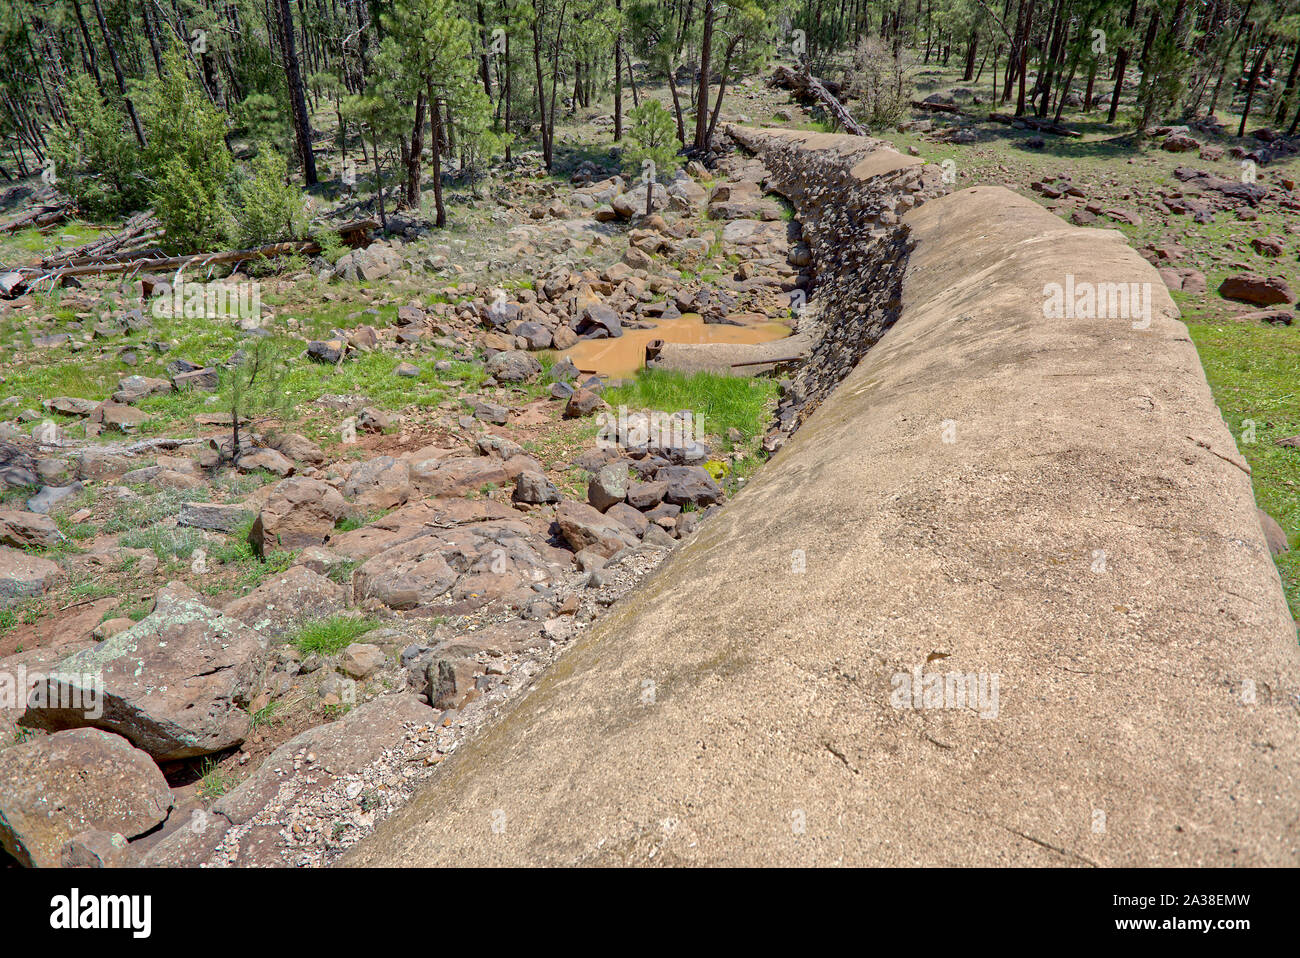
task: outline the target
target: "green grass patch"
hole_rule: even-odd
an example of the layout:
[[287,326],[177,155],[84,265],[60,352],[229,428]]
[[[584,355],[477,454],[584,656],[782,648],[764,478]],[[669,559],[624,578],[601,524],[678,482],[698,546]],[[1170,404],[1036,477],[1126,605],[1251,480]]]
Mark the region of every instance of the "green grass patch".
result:
[[134,529],[123,532],[119,539],[119,544],[125,549],[150,549],[161,562],[174,558],[183,560],[190,558],[196,550],[204,545],[204,537],[198,530],[186,527],[167,528],[151,527],[142,529]]
[[230,790],[235,784],[234,777],[220,767],[216,759],[209,757],[204,759],[200,767],[200,780],[197,790],[201,798],[208,801],[212,801],[220,797]]
[[671,371],[641,369],[633,381],[609,390],[603,396],[612,407],[627,406],[629,410],[648,409],[672,412],[687,409],[692,412],[698,429],[704,434],[723,436],[733,427],[747,440],[763,431],[769,410],[777,395],[777,384],[771,379],[721,376],[710,373],[685,374]]
[[289,642],[305,655],[316,653],[322,655],[331,655],[340,651],[379,625],[378,621],[342,616],[335,616],[306,624]]
[[1286,530],[1293,550],[1275,558],[1293,616],[1300,620],[1300,496],[1300,449],[1275,445],[1277,440],[1300,434],[1300,327],[1276,328],[1256,323],[1217,322],[1180,303],[1219,408],[1241,451],[1251,466],[1256,502]]

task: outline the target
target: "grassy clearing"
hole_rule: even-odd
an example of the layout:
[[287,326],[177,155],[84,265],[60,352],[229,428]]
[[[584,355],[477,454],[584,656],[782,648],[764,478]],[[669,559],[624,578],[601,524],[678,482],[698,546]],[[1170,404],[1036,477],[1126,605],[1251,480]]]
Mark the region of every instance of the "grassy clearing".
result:
[[1275,558],[1294,618],[1300,619],[1300,514],[1300,449],[1278,446],[1275,441],[1300,434],[1300,328],[1275,328],[1253,323],[1216,321],[1183,304],[1184,315],[1216,400],[1242,454],[1251,465],[1256,503],[1273,517],[1288,534],[1293,550]]
[[[41,400],[63,396],[99,400],[111,395],[122,377],[131,373],[166,379],[165,365],[178,357],[205,366],[221,367],[247,341],[237,322],[227,319],[195,320],[147,312],[153,327],[78,346],[71,344],[37,350],[31,360],[6,369],[6,394],[17,396],[22,408],[41,409]],[[286,405],[300,407],[328,394],[362,395],[379,408],[396,410],[412,406],[433,406],[455,395],[455,390],[475,387],[485,378],[480,366],[454,360],[448,350],[424,346],[410,356],[382,350],[354,355],[338,367],[299,358],[290,359],[282,385]],[[363,290],[327,288],[313,279],[303,279],[294,290],[295,307],[281,307],[282,294],[268,290],[263,299],[278,312],[267,328],[279,331],[275,342],[289,356],[298,356],[308,339],[331,337],[335,329],[347,331],[367,324],[383,330],[395,323],[397,307],[394,303],[369,303]],[[38,319],[27,315],[0,321],[0,340],[30,344],[33,336],[66,331],[71,322],[80,321],[84,329],[103,318],[113,318],[138,300],[138,291],[125,287],[102,306],[74,313],[61,289],[33,295],[32,301],[44,314]],[[152,418],[139,429],[143,436],[193,433],[195,415],[226,411],[219,393],[189,391],[149,397],[136,405]],[[52,419],[72,437],[82,435],[82,420],[53,414]],[[415,362],[421,373],[412,379],[395,375],[396,366],[403,361]],[[134,352],[134,367],[126,366],[118,355],[123,350]],[[323,301],[326,293],[333,297],[352,293],[344,300]],[[446,359],[450,367],[435,371],[434,363]],[[170,343],[166,352],[159,352],[152,343]]]
[[649,409],[670,412],[687,409],[692,412],[700,430],[706,434],[725,436],[729,429],[736,428],[747,441],[762,432],[777,391],[777,384],[769,379],[719,376],[711,373],[684,374],[679,372],[641,369],[634,380],[607,391],[604,398],[613,408],[623,405],[631,409]]
[[306,624],[289,642],[305,655],[313,653],[324,655],[336,654],[379,625],[378,621],[342,616],[335,616]]

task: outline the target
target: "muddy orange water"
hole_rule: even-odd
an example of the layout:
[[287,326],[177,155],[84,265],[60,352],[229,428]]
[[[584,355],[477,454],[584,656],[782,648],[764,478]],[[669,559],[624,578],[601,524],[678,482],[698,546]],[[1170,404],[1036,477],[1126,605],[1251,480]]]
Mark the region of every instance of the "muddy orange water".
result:
[[787,338],[792,332],[785,324],[774,321],[755,321],[742,326],[726,324],[705,324],[698,313],[685,313],[680,318],[660,321],[652,330],[624,329],[622,337],[585,340],[559,354],[570,358],[580,370],[596,372],[614,378],[631,377],[644,365],[645,345],[656,338],[669,343],[691,344],[712,343],[739,344],[759,344]]

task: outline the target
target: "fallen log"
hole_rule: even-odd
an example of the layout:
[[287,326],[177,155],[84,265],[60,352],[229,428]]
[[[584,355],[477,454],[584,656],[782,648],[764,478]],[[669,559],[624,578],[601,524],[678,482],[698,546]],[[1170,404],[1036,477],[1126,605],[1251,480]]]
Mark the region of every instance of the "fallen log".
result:
[[259,259],[267,259],[298,253],[313,254],[320,251],[320,246],[314,239],[270,244],[256,248],[191,254],[167,257],[128,254],[114,262],[95,263],[56,269],[39,277],[38,282],[62,277],[138,271],[142,270],[157,271],[179,270],[191,266],[204,267],[214,265],[231,264]]
[[54,225],[66,218],[69,212],[69,206],[65,204],[44,205],[29,211],[13,220],[0,226],[0,234],[9,234],[32,226],[45,227]]
[[[160,225],[151,212],[143,212],[135,215],[129,219],[119,232],[109,231],[110,235],[75,248],[56,253],[42,259],[42,268],[49,269],[61,266],[83,265],[100,256],[117,253],[129,244],[137,244],[158,238]],[[136,250],[138,254],[146,250]]]
[[[254,248],[170,256],[160,255],[158,250],[135,251],[90,258],[90,262],[67,264],[53,268],[21,268],[5,275],[22,277],[21,282],[11,283],[4,295],[9,298],[19,295],[46,281],[53,283],[65,277],[120,273],[179,271],[189,267],[203,268],[216,265],[227,265],[260,259],[267,259],[296,254],[312,255],[321,251],[321,245],[314,239],[269,244]],[[370,231],[380,226],[377,221],[368,218],[349,222],[337,227],[337,231],[348,245],[359,246],[368,242]]]
[[1006,125],[1012,125],[1019,123],[1038,132],[1049,133],[1060,136],[1076,138],[1082,137],[1082,133],[1051,121],[1043,120],[1027,116],[1015,116],[993,112],[989,112],[988,120]]
[[[781,88],[793,90],[801,95],[806,95],[807,88],[803,79],[805,74],[785,66],[777,66],[769,80],[769,85]],[[838,98],[850,99],[842,84],[834,80],[824,79],[820,81],[823,87],[834,96]]]
[[934,102],[911,100],[911,105],[913,108],[932,112],[941,112],[956,115],[966,115],[959,107],[954,104],[949,104]]
[[[106,265],[151,258],[164,258],[168,255],[156,246],[120,252],[91,255],[72,258],[61,258],[42,261],[42,269],[52,270],[101,264]],[[150,239],[157,239],[156,235],[150,237]]]
[[865,136],[869,135],[867,129],[857,122],[843,105],[830,91],[824,83],[809,74],[798,72],[785,65],[778,65],[773,73],[777,85],[791,89],[801,98],[815,100],[829,113],[840,127],[854,135]]

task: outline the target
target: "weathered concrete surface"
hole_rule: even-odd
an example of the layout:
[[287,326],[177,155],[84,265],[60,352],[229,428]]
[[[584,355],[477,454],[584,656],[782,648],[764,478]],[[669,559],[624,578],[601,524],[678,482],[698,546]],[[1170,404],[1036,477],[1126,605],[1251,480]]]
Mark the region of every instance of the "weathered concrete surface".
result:
[[648,367],[691,373],[706,371],[724,375],[752,376],[771,371],[776,363],[805,357],[811,348],[811,338],[805,335],[796,334],[783,339],[761,344],[737,344],[715,343],[691,344],[665,343],[656,359],[647,363]]
[[[503,721],[451,757],[424,793],[350,853],[350,865],[514,864],[1259,865],[1300,862],[1300,754],[1296,699],[1300,677],[1295,631],[1256,516],[1249,477],[1213,402],[1193,347],[1157,274],[1113,232],[1075,228],[1008,190],[978,187],[935,200],[906,215],[913,241],[900,318],[743,493],[662,567],[654,579],[574,646]],[[1155,302],[1149,329],[1121,319],[1045,319],[1042,288],[1070,271],[1078,281],[1148,282]],[[918,670],[1000,675],[996,718],[968,709],[893,708],[893,676]]]

